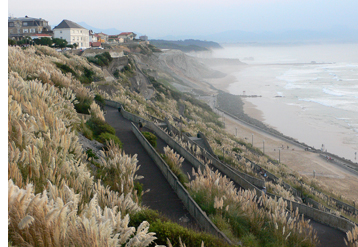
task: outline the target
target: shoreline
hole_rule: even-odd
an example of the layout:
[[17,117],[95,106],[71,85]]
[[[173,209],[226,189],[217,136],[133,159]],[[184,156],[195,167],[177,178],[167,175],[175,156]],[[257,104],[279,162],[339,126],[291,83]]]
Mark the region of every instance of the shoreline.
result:
[[[275,128],[266,124],[263,112],[257,108],[255,104],[244,98],[230,94],[227,89],[229,85],[238,81],[236,77],[230,74],[230,72],[239,70],[244,67],[233,66],[228,70],[220,71],[228,74],[225,77],[205,80],[217,90],[231,95],[237,98],[241,103],[236,102],[234,107],[239,113],[238,117],[260,129],[261,130],[255,130],[246,126],[238,121],[225,115],[225,127],[227,132],[233,134],[237,133],[239,137],[249,142],[252,139],[254,146],[265,150],[265,154],[273,158],[278,158],[278,150],[281,146],[290,148],[281,149],[281,163],[286,164],[289,168],[298,172],[298,173],[312,178],[315,170],[316,177],[327,190],[334,190],[337,194],[345,197],[350,200],[354,200],[358,197],[358,193],[355,189],[358,185],[357,175],[344,168],[326,160],[317,153],[305,151],[303,146],[310,147],[306,143],[301,143],[294,138],[282,134],[279,129]],[[334,154],[330,156],[339,158],[347,164],[349,161]],[[219,70],[219,66],[212,67],[212,69]],[[276,133],[271,133],[272,129]],[[261,126],[265,126],[262,130]]]

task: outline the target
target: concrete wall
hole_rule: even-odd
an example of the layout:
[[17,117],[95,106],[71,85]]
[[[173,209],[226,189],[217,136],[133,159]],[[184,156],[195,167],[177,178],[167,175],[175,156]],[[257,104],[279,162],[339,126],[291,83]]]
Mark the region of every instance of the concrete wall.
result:
[[[204,226],[205,229],[213,234],[221,237],[225,239],[230,243],[230,241],[210,220],[190,196],[180,183],[176,177],[170,170],[165,163],[139,131],[133,123],[132,128],[135,134],[145,148],[153,157],[151,156],[156,163],[161,166],[160,168],[166,178],[178,195],[192,216],[197,220],[199,224]],[[291,204],[294,211],[297,207],[299,212],[314,220],[338,229],[345,232],[352,230],[354,228],[355,224],[348,220],[305,205],[282,198],[284,200],[288,202],[288,207],[289,209]],[[257,196],[262,196],[262,191],[248,181],[237,174],[230,168],[215,159],[212,155],[205,151],[203,153],[205,158],[215,161],[218,168],[224,174],[244,188],[254,190],[256,191]],[[121,110],[122,115],[129,120],[136,122],[140,119],[148,125],[148,127],[152,127],[154,124],[147,121],[133,114]],[[106,104],[113,107],[118,107],[122,105],[117,102],[106,100]],[[267,193],[268,196],[279,198],[278,196]],[[165,135],[167,134],[161,130]],[[159,132],[159,126],[158,128],[158,134]],[[188,141],[192,141],[189,138]]]
[[199,131],[198,133],[198,137],[202,139],[204,141],[205,145],[206,148],[208,152],[214,156],[215,156],[215,154],[210,145],[209,142],[208,142],[206,137],[203,133]]
[[183,157],[189,162],[196,168],[196,170],[204,168],[204,165],[199,161],[189,152],[183,147],[179,144],[163,131],[163,130],[153,123],[149,123],[146,127],[152,130],[157,136],[163,140],[174,150]]
[[142,145],[157,165],[171,186],[183,203],[189,212],[197,221],[204,229],[206,231],[212,234],[225,240],[230,244],[232,244],[230,240],[216,227],[191,197],[185,188],[181,184],[176,176],[170,169],[160,156],[146,139],[140,132],[132,122],[132,130]]

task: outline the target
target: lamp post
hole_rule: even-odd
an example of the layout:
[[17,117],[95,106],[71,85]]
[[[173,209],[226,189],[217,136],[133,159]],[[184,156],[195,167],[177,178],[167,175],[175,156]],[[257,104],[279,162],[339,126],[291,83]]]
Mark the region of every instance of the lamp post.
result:
[[236,133],[236,138],[237,136],[237,127],[235,127]]
[[265,140],[263,140],[263,154],[265,154]]
[[279,164],[280,162],[280,149],[278,149],[279,151]]
[[252,148],[253,146],[253,138],[254,134],[252,134]]

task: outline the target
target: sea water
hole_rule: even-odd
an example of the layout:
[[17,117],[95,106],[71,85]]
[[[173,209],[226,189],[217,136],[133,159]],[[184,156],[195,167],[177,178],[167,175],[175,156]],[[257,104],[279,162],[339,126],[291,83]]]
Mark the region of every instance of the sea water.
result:
[[269,45],[247,44],[245,45],[227,45],[221,50],[214,50],[211,55],[218,58],[237,58],[249,65],[232,73],[236,77],[237,81],[226,88],[230,93],[238,95],[260,95],[260,98],[244,98],[255,105],[257,109],[261,111],[264,122],[283,133],[309,145],[335,154],[357,163],[358,143],[358,44],[322,44],[300,45]]

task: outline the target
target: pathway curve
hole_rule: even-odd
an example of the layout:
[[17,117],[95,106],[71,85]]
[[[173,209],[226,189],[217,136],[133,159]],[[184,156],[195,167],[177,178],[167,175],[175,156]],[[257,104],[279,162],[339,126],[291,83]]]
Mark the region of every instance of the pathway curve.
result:
[[[140,168],[137,173],[137,174],[145,177],[138,181],[143,184],[143,190],[151,189],[150,191],[144,194],[142,198],[142,205],[158,211],[173,221],[182,225],[196,229],[199,229],[199,226],[186,209],[184,205],[163,175],[155,163],[148,154],[132,131],[131,126],[131,122],[123,117],[118,111],[117,108],[106,106],[105,109],[107,113],[105,116],[106,122],[116,129],[116,135],[122,142],[125,153],[132,156],[136,154]],[[189,223],[186,223],[183,219],[189,219]]]

